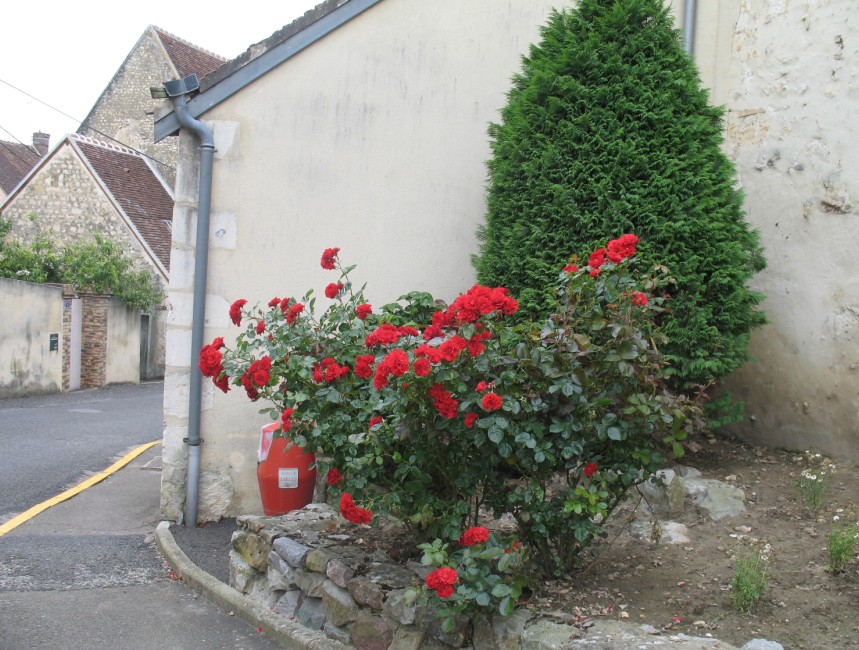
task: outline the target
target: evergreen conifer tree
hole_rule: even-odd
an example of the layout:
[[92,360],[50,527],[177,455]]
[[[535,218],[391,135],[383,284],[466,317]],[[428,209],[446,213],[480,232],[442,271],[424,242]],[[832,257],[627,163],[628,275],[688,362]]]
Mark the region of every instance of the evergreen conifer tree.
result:
[[662,263],[678,281],[662,326],[670,341],[664,351],[675,361],[678,386],[704,385],[740,366],[745,358],[750,329],[765,323],[765,315],[756,309],[763,296],[747,287],[748,280],[766,265],[757,233],[745,221],[741,192],[735,187],[735,167],[721,150],[723,109],[710,105],[693,62],[683,50],[667,6],[662,0],[581,0],[574,10],[554,11],[514,78],[500,122],[489,127],[493,156],[489,162],[488,213],[479,233],[481,251],[473,260],[480,282],[506,286],[520,301],[524,313],[535,318],[547,315],[558,274],[573,253],[585,253],[626,232],[640,236],[640,264]]

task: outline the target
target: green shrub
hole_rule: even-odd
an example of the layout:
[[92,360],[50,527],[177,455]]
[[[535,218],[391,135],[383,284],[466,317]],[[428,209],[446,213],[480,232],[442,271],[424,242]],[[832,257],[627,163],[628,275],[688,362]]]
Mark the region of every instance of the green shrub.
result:
[[763,296],[747,288],[748,279],[766,266],[757,234],[746,224],[733,166],[721,150],[723,110],[709,105],[692,60],[683,52],[666,5],[661,0],[581,0],[577,9],[553,13],[514,80],[499,122],[488,129],[492,140],[486,222],[478,232],[482,248],[473,261],[481,283],[504,285],[519,298],[523,314],[540,319],[551,311],[553,278],[570,253],[591,248],[604,236],[634,231],[643,240],[639,253],[645,263],[661,262],[670,268],[677,282],[660,325],[669,341],[663,349],[676,368],[675,386],[706,385],[743,364],[750,330],[766,321],[756,308]]
[[146,270],[136,269],[132,260],[126,256],[120,246],[97,233],[90,239],[78,242],[61,249],[48,237],[38,237],[29,247],[16,241],[7,242],[5,238],[11,227],[10,223],[0,218],[0,276],[36,283],[59,283],[72,284],[79,288],[88,288],[99,293],[111,293],[130,308],[148,310],[158,305],[163,298],[163,293],[153,275]]
[[[264,413],[281,422],[282,434],[315,452],[347,519],[360,523],[372,522],[372,511],[395,514],[427,539],[455,540],[464,528],[475,525],[482,510],[512,514],[518,524],[520,540],[544,573],[558,573],[577,566],[580,553],[596,536],[628,490],[656,471],[664,452],[681,454],[680,442],[695,423],[698,407],[666,390],[666,363],[655,347],[660,338],[651,325],[664,300],[657,295],[667,278],[659,269],[652,275],[635,272],[635,258],[604,263],[598,274],[568,266],[554,275],[558,290],[553,316],[537,326],[510,323],[518,305],[505,289],[475,286],[447,307],[415,292],[375,313],[330,249],[322,264],[341,273],[324,291],[333,302],[317,317],[312,292],[299,299],[274,297],[267,305],[250,308],[243,299],[232,304],[230,317],[242,330],[230,347],[220,337],[201,350],[200,369],[224,391],[240,386],[252,400],[265,399]],[[407,322],[408,315],[421,315],[428,320]],[[634,254],[633,244],[623,257]]]

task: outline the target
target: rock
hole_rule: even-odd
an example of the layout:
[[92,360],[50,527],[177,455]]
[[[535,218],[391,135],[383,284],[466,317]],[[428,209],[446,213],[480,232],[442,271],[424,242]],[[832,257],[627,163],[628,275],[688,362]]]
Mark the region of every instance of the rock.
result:
[[246,562],[234,551],[230,551],[229,558],[229,581],[231,586],[241,593],[247,594],[251,592],[256,582],[261,578],[261,574],[252,567]]
[[329,580],[325,580],[322,589],[322,599],[326,609],[326,618],[329,623],[336,626],[342,626],[355,620],[358,615],[358,606],[348,591],[337,586]]
[[532,613],[524,609],[519,609],[506,618],[496,614],[489,622],[485,617],[479,617],[474,620],[473,643],[476,648],[492,648],[496,650],[520,650],[522,641],[522,634],[526,624],[532,616]]
[[304,556],[304,563],[307,570],[319,573],[326,573],[327,566],[329,562],[333,557],[331,553],[324,549],[312,549]]
[[[636,519],[629,525],[629,532],[632,537],[645,541],[654,541],[659,543],[676,544],[687,544],[691,541],[688,535],[688,529],[685,525],[671,521],[662,521],[654,523],[648,520],[640,519]],[[654,526],[656,526],[657,533],[654,532]]]
[[741,650],[784,650],[783,646],[779,643],[763,639],[756,638],[748,642],[742,646]]
[[545,620],[539,620],[522,630],[522,647],[535,650],[568,650],[571,640],[581,637],[583,633],[578,628]]
[[236,530],[232,535],[231,542],[232,548],[241,556],[244,561],[255,569],[261,572],[266,572],[268,563],[268,558],[269,548],[259,535],[241,530]]
[[340,559],[333,559],[327,563],[326,575],[333,583],[342,588],[347,588],[348,583],[355,576],[355,570]]
[[293,589],[297,586],[295,579],[297,570],[292,567],[275,552],[270,551],[268,558],[267,578],[270,589],[278,591],[287,591]]
[[296,570],[295,577],[296,585],[309,596],[315,598],[321,598],[323,593],[323,586],[327,579],[323,574],[309,572],[302,570]]
[[394,634],[393,641],[387,650],[419,650],[422,646],[426,634],[421,630],[416,629],[409,627],[399,627]]
[[404,625],[409,625],[415,623],[416,613],[416,605],[412,602],[407,602],[405,597],[406,589],[399,589],[390,592],[385,600],[383,608],[385,615],[395,620]]
[[361,615],[350,628],[351,643],[359,650],[386,650],[397,647],[406,648],[411,647],[418,648],[421,646],[412,646],[404,645],[405,639],[401,638],[399,646],[392,645],[395,639],[395,634],[383,617]]
[[281,616],[288,618],[294,617],[301,603],[301,594],[300,590],[292,590],[284,593],[277,602],[272,609],[273,612]]
[[348,581],[347,588],[355,601],[359,604],[370,607],[374,610],[378,611],[382,610],[385,599],[384,593],[378,585],[370,580],[365,576],[358,576]]
[[692,497],[693,501],[700,511],[714,521],[718,521],[729,516],[735,516],[745,510],[745,496],[742,490],[738,488],[714,479],[684,479],[688,494]]
[[275,540],[273,544],[273,550],[281,557],[288,562],[290,566],[298,568],[302,566],[302,562],[307,554],[312,549],[287,537],[282,537]]
[[296,613],[296,616],[299,622],[306,627],[315,630],[321,630],[325,622],[325,608],[321,598],[312,598],[308,597],[303,599]]

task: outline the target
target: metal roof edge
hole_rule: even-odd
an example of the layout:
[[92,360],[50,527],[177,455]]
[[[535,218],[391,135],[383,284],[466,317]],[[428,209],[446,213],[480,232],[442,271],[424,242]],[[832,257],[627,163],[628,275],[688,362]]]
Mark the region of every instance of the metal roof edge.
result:
[[[198,118],[210,109],[222,102],[271,70],[378,3],[383,0],[350,0],[249,62],[224,79],[186,103],[193,118]],[[169,136],[177,133],[180,127],[176,114],[172,111],[154,123],[154,139],[156,143]]]

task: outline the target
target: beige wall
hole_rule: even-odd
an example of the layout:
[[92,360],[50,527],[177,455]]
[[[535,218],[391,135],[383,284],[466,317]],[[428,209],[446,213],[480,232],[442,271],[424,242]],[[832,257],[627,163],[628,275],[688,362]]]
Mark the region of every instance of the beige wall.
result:
[[105,384],[126,383],[139,383],[140,377],[140,309],[130,309],[117,298],[110,298],[107,307],[107,334],[105,380]]
[[728,387],[747,402],[747,419],[734,430],[744,437],[775,446],[818,450],[859,459],[859,257],[855,253],[856,200],[859,195],[859,16],[855,0],[819,0],[812,2],[744,0],[733,17],[737,28],[732,40],[727,148],[738,167],[751,223],[760,229],[770,268],[759,275],[755,284],[767,297],[764,307],[772,323],[754,335],[751,351],[755,359],[727,381]]
[[[253,303],[321,288],[332,278],[318,266],[322,249],[339,245],[344,262],[359,264],[353,280],[368,283],[369,298],[377,305],[415,288],[449,299],[475,281],[468,257],[478,249],[474,230],[484,217],[488,122],[497,120],[510,80],[553,3],[522,0],[438,0],[428,12],[421,0],[385,0],[202,116],[215,129],[216,153],[205,340],[237,333],[226,316],[229,303],[240,297]],[[749,419],[740,432],[775,444],[859,455],[855,327],[859,320],[855,262],[851,262],[848,204],[837,197],[856,196],[855,155],[848,147],[856,140],[855,103],[856,46],[837,47],[836,34],[847,44],[859,41],[849,0],[797,4],[779,0],[728,0],[719,3],[699,2],[694,51],[704,83],[712,89],[713,100],[729,106],[727,150],[737,161],[752,224],[761,229],[771,268],[755,282],[767,295],[766,309],[773,324],[755,336],[753,350],[759,360],[731,379],[729,386],[748,401]],[[177,187],[168,332],[162,510],[175,519],[183,505],[188,369],[193,360],[190,338],[197,144],[183,133]],[[206,381],[203,396],[201,519],[260,510],[254,456],[260,426],[267,421],[241,394],[218,394]]]
[[[60,287],[36,284],[0,277],[0,381],[0,397],[39,393],[60,392],[62,388],[62,370],[63,348],[62,334],[63,304],[62,291]],[[49,351],[50,334],[58,334],[58,350]]]

